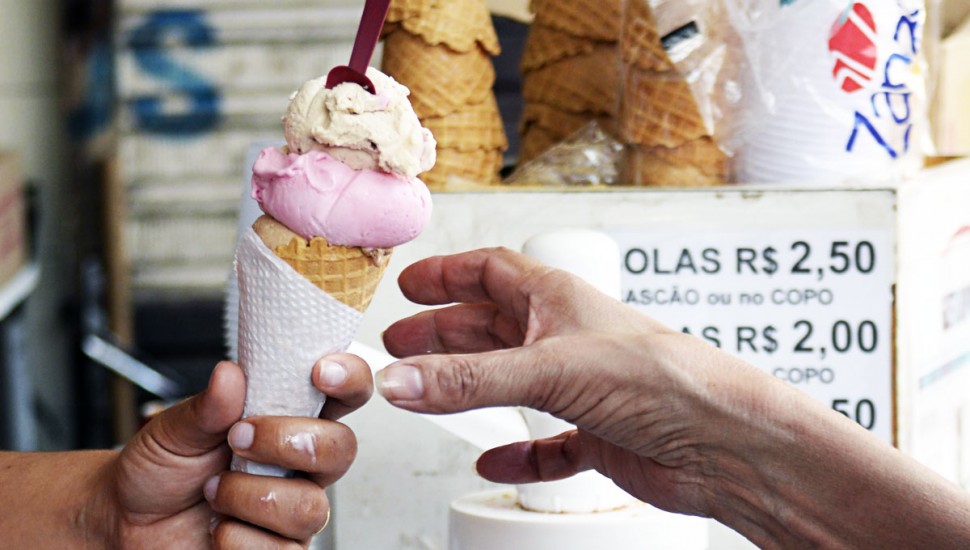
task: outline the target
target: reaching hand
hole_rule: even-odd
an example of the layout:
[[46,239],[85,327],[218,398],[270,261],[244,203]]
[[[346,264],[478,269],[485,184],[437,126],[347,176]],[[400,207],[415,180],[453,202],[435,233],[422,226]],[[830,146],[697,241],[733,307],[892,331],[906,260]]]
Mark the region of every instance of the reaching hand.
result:
[[476,464],[481,475],[495,482],[519,483],[562,478],[593,467],[641,499],[668,510],[709,516],[716,505],[700,480],[707,475],[712,448],[727,443],[729,427],[740,423],[736,411],[723,397],[732,394],[747,400],[744,383],[770,388],[797,400],[783,384],[691,337],[675,332],[613,299],[608,298],[574,276],[544,266],[506,249],[493,249],[425,260],[406,269],[398,280],[406,298],[423,305],[458,304],[419,314],[391,325],[383,336],[388,352],[405,359],[378,374],[380,391],[396,406],[414,411],[444,413],[497,405],[522,405],[545,411],[575,424],[579,429],[554,438],[516,444],[486,452]]
[[[245,394],[245,381],[242,371],[233,363],[223,362],[216,367],[206,391],[160,414],[133,438],[108,471],[108,489],[101,499],[112,513],[114,548],[305,548],[313,534],[324,527],[331,513],[324,489],[345,474],[356,454],[356,438],[350,429],[335,421],[365,403],[373,392],[370,370],[359,358],[345,353],[326,357],[314,368],[313,383],[329,396],[320,419],[289,417],[253,417],[240,422]],[[280,465],[302,473],[291,479],[270,478],[226,471],[232,452],[263,463]]]
[[492,249],[424,260],[403,271],[399,281],[405,296],[421,305],[452,305],[399,321],[384,332],[386,349],[402,359],[378,374],[378,387],[391,404],[414,411],[444,413],[497,405],[520,405],[546,411],[575,424],[579,429],[546,439],[513,444],[486,452],[476,464],[480,475],[494,482],[521,483],[562,478],[593,467],[637,497],[665,510],[712,517],[739,531],[760,546],[775,548],[814,547],[860,548],[864,547],[965,548],[970,537],[970,497],[959,486],[949,483],[841,415],[769,375],[696,339],[669,329],[561,271],[552,270],[509,250]]

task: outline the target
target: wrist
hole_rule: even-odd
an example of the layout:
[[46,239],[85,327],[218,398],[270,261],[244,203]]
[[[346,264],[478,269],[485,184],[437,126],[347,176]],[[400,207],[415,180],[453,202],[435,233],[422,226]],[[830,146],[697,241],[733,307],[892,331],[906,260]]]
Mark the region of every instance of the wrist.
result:
[[7,548],[63,548],[102,549],[110,542],[112,519],[116,514],[110,504],[111,487],[109,471],[118,453],[106,451],[46,452],[0,452],[0,500],[9,505],[5,513],[0,513],[0,532],[3,536],[0,546]]
[[81,501],[72,519],[77,540],[83,541],[83,548],[93,550],[103,550],[115,548],[116,532],[119,506],[114,481],[114,471],[119,451],[93,451],[89,464],[91,468],[90,473],[82,478],[78,490],[78,495],[87,495]]
[[721,362],[716,394],[712,395],[711,404],[714,410],[711,436],[712,448],[705,454],[711,458],[706,468],[712,517],[738,531],[762,548],[793,548],[813,543],[825,546],[832,542],[821,521],[832,511],[825,508],[827,501],[815,492],[825,480],[819,476],[819,468],[825,469],[826,447],[848,443],[852,438],[841,419],[803,393],[739,360]]

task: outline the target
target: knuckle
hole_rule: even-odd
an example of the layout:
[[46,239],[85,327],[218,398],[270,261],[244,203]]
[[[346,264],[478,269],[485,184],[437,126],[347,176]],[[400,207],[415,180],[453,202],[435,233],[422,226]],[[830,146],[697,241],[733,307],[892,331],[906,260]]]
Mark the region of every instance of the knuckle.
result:
[[314,520],[325,517],[325,510],[326,506],[325,499],[321,491],[310,491],[303,494],[297,501],[297,512],[304,517]]
[[212,533],[212,540],[213,548],[217,550],[225,550],[233,547],[232,541],[233,539],[232,529],[229,522],[224,521],[218,525]]
[[473,395],[479,379],[476,368],[468,360],[462,357],[454,357],[449,368],[438,371],[436,387],[440,390],[445,400],[451,403],[465,403]]
[[341,425],[341,436],[336,440],[335,450],[330,456],[336,458],[336,467],[342,473],[346,473],[350,468],[356,459],[358,452],[358,442],[355,433],[348,427]]
[[566,370],[557,352],[549,349],[549,346],[544,343],[536,346],[537,362],[543,370],[543,383],[531,385],[526,397],[526,405],[541,410],[553,413],[559,413],[564,408],[567,397],[569,384],[566,375]]
[[329,503],[324,490],[321,489],[313,491],[304,491],[297,499],[294,504],[294,513],[300,520],[306,530],[310,533],[314,532],[325,522],[329,512]]

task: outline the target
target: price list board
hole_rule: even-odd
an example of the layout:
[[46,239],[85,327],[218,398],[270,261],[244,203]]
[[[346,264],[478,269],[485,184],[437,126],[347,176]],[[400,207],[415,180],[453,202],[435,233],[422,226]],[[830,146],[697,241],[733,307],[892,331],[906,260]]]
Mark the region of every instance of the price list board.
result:
[[622,262],[622,300],[652,317],[744,359],[805,392],[892,444],[893,440],[893,312],[894,248],[890,229],[821,230],[696,231],[611,230],[620,247]]

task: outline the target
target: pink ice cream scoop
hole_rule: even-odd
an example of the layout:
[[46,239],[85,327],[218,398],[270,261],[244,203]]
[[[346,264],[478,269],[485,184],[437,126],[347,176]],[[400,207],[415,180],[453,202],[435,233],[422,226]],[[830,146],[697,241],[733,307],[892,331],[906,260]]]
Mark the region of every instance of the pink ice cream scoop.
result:
[[414,239],[429,222],[431,211],[431,195],[426,185],[420,179],[371,169],[355,170],[323,151],[310,151],[304,154],[286,153],[275,147],[263,149],[253,167],[252,194],[265,212],[304,238],[323,237],[333,245],[368,248],[390,248]]

